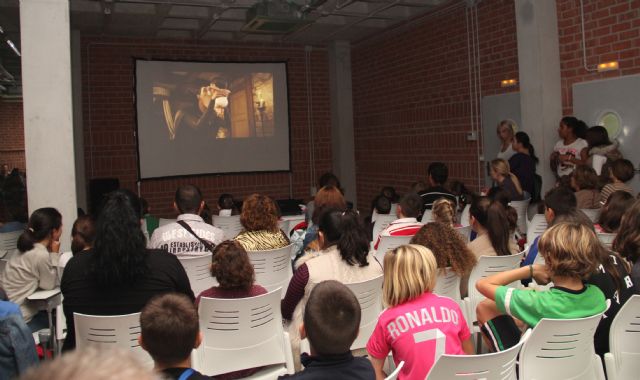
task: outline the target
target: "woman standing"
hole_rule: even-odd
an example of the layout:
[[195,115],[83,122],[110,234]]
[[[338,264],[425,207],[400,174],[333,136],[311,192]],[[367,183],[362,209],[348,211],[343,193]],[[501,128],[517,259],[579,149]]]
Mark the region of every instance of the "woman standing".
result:
[[517,177],[522,187],[522,190],[527,192],[532,198],[535,193],[535,182],[536,166],[539,161],[535,154],[535,150],[531,143],[528,135],[524,132],[516,132],[513,142],[513,150],[516,152],[508,161],[510,167],[510,171]]
[[501,143],[500,149],[497,155],[497,158],[507,161],[516,153],[513,147],[514,136],[515,130],[515,122],[511,120],[503,120],[498,124],[497,129],[497,133]]

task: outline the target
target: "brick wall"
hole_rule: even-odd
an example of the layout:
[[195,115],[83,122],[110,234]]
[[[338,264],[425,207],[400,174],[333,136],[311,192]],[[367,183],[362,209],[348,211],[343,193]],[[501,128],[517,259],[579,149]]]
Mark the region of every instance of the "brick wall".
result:
[[[471,128],[471,111],[466,9],[458,3],[452,7],[443,9],[440,14],[417,21],[412,26],[389,31],[379,36],[366,40],[354,47],[352,55],[354,114],[358,194],[358,202],[362,205],[368,204],[384,185],[391,185],[401,192],[407,191],[411,183],[419,180],[426,181],[426,168],[431,161],[444,161],[450,168],[450,179],[457,179],[474,188],[478,186],[478,153],[476,143],[467,141],[465,135]],[[500,87],[501,79],[518,78],[517,47],[514,2],[506,1],[482,1],[478,7],[481,87],[483,96],[519,90],[513,87],[506,90]]]
[[0,99],[0,165],[7,164],[10,169],[18,167],[22,172],[26,169],[24,146],[23,108],[21,101],[8,101]]
[[[135,107],[133,102],[134,70],[134,57],[139,58],[194,61],[248,62],[287,61],[291,141],[292,183],[294,197],[304,198],[308,196],[310,187],[315,180],[310,178],[309,141],[307,122],[307,92],[305,80],[305,55],[303,45],[256,45],[234,43],[196,44],[190,42],[139,40],[115,38],[85,37],[82,42],[85,151],[87,180],[92,178],[119,177],[122,187],[136,189],[136,149],[133,134],[135,126]],[[228,192],[239,198],[254,192],[264,193],[275,198],[288,198],[290,185],[289,173],[264,173],[260,174],[214,175],[175,179],[144,180],[141,185],[141,193],[149,202],[153,213],[163,216],[174,216],[171,206],[176,186],[185,183],[193,183],[201,188],[207,201],[214,205],[221,193]],[[327,54],[324,49],[314,49],[311,59],[311,68],[316,168],[318,175],[331,168],[329,84],[329,77]]]
[[587,61],[590,68],[600,63],[616,60],[619,62],[619,70],[600,73],[584,70],[583,59],[580,8],[580,0],[558,0],[557,5],[559,42],[561,65],[563,112],[570,115],[573,111],[572,102],[572,87],[574,83],[640,73],[640,1],[618,0],[612,0],[584,1],[585,36]]

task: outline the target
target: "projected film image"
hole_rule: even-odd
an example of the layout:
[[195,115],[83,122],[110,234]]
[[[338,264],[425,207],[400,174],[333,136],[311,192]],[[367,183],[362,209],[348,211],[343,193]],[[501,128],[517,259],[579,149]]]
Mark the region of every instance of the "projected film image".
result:
[[164,132],[169,140],[194,139],[218,139],[274,136],[274,112],[273,75],[267,72],[257,73],[246,73],[231,77],[228,73],[209,71],[197,72],[173,71],[162,77],[169,80],[153,82],[153,101],[157,111],[162,114],[164,122]]

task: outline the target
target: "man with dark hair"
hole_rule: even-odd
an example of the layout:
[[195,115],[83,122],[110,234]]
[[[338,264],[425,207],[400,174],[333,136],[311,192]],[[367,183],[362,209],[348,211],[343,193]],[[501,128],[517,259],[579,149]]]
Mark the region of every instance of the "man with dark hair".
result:
[[310,355],[304,352],[301,356],[301,361],[305,368],[302,372],[292,375],[282,376],[278,379],[329,379],[333,378],[346,380],[375,379],[375,373],[370,361],[364,357],[354,357],[351,353],[350,348],[358,334],[361,317],[361,308],[355,295],[344,285],[337,281],[331,280],[321,282],[312,290],[305,308],[303,322],[300,328],[301,338],[307,338],[310,346]]
[[160,372],[168,379],[181,379],[198,380],[211,378],[199,373],[191,368],[191,350],[199,347],[202,341],[202,334],[199,329],[199,319],[197,310],[192,301],[182,294],[170,293],[152,298],[141,311],[140,320],[141,333],[138,339],[140,346],[150,354],[154,361],[156,371]]
[[424,225],[418,221],[417,218],[420,214],[423,205],[421,197],[414,193],[407,193],[400,201],[396,209],[398,219],[390,223],[388,227],[383,230],[376,238],[374,249],[377,249],[382,236],[414,236],[420,228]]
[[206,245],[214,246],[223,241],[223,230],[206,223],[200,216],[204,208],[205,204],[200,189],[193,185],[183,185],[178,188],[175,195],[174,207],[179,214],[176,222],[165,225],[157,228],[154,232],[149,243],[149,248],[156,248],[165,249],[169,252],[181,256],[210,254],[210,251]]
[[452,200],[456,206],[456,210],[458,205],[457,197],[448,190],[444,186],[448,178],[448,168],[443,162],[432,162],[428,168],[428,181],[429,187],[425,190],[417,194],[422,197],[424,211],[425,210],[430,210],[434,202],[438,199],[443,197]]

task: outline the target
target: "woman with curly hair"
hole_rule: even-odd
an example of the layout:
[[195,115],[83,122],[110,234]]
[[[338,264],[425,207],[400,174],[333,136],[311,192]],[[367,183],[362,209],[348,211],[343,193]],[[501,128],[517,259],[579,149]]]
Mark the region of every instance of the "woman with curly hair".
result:
[[436,258],[437,266],[442,272],[446,267],[451,267],[452,271],[462,278],[460,286],[461,295],[466,295],[468,291],[467,287],[468,283],[467,279],[471,271],[478,261],[475,256],[467,246],[461,235],[453,228],[449,225],[435,222],[424,225],[411,240],[410,243],[421,245],[431,250]]
[[640,200],[636,200],[628,211],[624,214],[617,234],[612,245],[613,251],[617,252],[628,260],[632,265],[631,274],[631,278],[636,288],[636,292],[640,294]]
[[278,226],[279,213],[275,202],[270,198],[266,196],[258,194],[251,194],[243,203],[242,209],[240,217],[240,221],[244,229],[234,240],[240,243],[246,251],[252,251],[271,250],[284,247],[290,244],[290,242],[286,235]]

